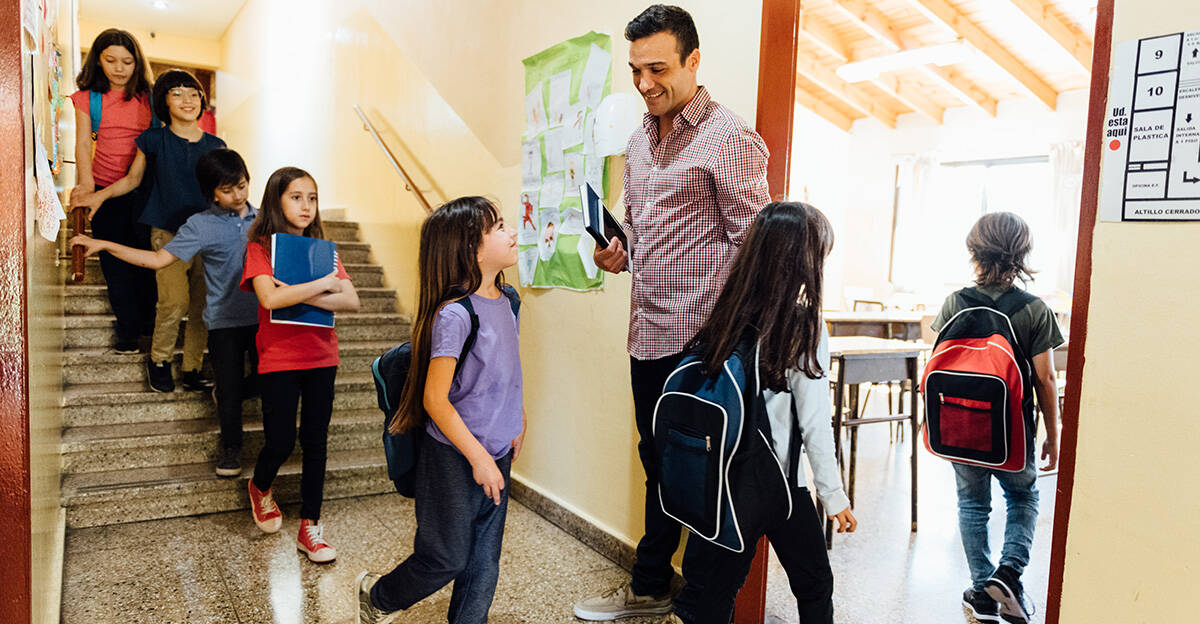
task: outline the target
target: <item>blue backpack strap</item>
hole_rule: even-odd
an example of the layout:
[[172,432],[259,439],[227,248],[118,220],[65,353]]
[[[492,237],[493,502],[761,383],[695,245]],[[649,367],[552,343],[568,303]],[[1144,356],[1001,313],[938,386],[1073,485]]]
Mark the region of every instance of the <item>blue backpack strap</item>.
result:
[[521,304],[521,300],[519,295],[513,286],[505,285],[501,286],[501,291],[509,300],[512,311],[515,318],[519,318],[519,312]]
[[90,96],[89,101],[89,115],[90,119],[92,140],[96,141],[98,137],[98,133],[101,121],[103,101],[102,100],[103,94],[93,90],[89,91]]

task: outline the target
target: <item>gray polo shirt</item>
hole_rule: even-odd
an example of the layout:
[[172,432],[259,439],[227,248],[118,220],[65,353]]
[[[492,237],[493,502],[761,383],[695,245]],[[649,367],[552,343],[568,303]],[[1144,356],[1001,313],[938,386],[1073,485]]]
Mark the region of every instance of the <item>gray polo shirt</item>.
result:
[[182,261],[189,261],[197,254],[201,255],[206,278],[207,296],[203,319],[209,330],[258,325],[258,301],[254,294],[240,289],[249,229],[258,211],[251,205],[246,216],[242,218],[215,205],[188,218],[164,249]]

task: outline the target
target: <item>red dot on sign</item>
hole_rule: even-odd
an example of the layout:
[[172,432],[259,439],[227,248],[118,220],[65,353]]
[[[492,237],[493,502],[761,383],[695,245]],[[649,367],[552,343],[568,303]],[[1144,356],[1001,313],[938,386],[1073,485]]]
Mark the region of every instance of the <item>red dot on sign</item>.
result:
[[1120,148],[1121,144],[1120,140],[1114,139],[1114,140],[1110,142],[1109,146],[1110,150],[1116,150]]

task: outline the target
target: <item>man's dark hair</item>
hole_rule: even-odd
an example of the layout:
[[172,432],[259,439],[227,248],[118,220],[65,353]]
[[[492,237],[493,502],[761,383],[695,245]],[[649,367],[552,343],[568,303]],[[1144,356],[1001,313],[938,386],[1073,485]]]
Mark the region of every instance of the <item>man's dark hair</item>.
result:
[[691,15],[685,10],[677,6],[656,4],[649,7],[627,24],[624,37],[630,42],[662,32],[668,32],[677,39],[677,49],[680,55],[681,64],[685,62],[688,56],[699,47],[698,33]]
[[242,157],[235,151],[225,148],[218,148],[207,153],[198,160],[196,167],[196,176],[204,197],[210,200],[215,200],[215,190],[219,187],[229,185],[236,185],[244,179],[249,182],[250,176],[246,165]]
[[200,109],[196,116],[198,120],[207,107],[207,98],[203,87],[196,77],[189,72],[181,69],[170,69],[159,76],[155,82],[152,95],[152,104],[154,113],[161,122],[169,126],[171,122],[170,112],[167,103],[167,95],[170,90],[177,87],[194,88],[200,95]]

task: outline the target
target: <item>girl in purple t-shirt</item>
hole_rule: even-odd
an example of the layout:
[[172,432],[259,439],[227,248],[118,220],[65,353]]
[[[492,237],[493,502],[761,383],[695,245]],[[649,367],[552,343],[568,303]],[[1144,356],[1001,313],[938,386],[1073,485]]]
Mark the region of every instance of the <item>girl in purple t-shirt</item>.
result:
[[[357,580],[359,622],[378,622],[391,613],[408,608],[454,580],[449,617],[452,622],[486,622],[497,582],[511,462],[520,451],[525,434],[518,338],[518,320],[501,272],[517,262],[516,234],[504,221],[493,203],[483,197],[463,197],[442,205],[422,225],[419,256],[420,300],[412,338],[412,363],[392,429],[395,433],[417,429],[428,432],[417,459],[415,487],[417,531],[412,555],[385,576],[362,572]],[[458,362],[471,330],[471,316],[459,302],[466,292],[478,321],[477,335],[468,355]]]

